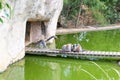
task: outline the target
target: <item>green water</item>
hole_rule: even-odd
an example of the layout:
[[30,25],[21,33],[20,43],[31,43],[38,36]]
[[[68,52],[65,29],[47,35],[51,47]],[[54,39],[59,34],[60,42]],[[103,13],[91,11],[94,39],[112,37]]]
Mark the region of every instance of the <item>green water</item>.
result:
[[[120,66],[118,66],[117,62],[108,60],[108,61],[103,60],[99,61],[100,60],[96,61],[84,60],[72,58],[66,58],[54,57],[36,56],[26,55],[24,59],[16,63],[11,65],[4,73],[0,74],[0,80],[120,80]],[[79,43],[82,45],[83,49],[89,50],[93,50],[110,51],[120,51],[120,30],[114,30],[110,31],[106,31],[92,32],[87,32],[76,34],[70,35],[66,35],[58,36],[58,38],[56,41],[56,47],[60,49],[63,44],[72,43]]]
[[109,61],[110,62],[100,61],[102,62],[98,61],[94,62],[95,61],[81,60],[72,59],[58,58],[45,57],[33,56],[28,56],[26,57],[25,70],[25,79],[28,80],[120,80],[120,67],[118,67],[118,66],[115,62]]
[[105,31],[89,32],[84,32],[76,34],[72,34],[72,35],[70,34],[66,35],[58,36],[59,39],[56,40],[57,45],[56,46],[57,48],[61,48],[62,45],[70,43],[74,44],[75,43],[80,43],[83,48],[83,49],[88,50],[92,50],[107,51],[120,51],[120,30],[107,30],[109,31]]
[[62,58],[49,57],[41,56],[33,56],[27,55],[24,60],[18,62],[10,66],[4,73],[0,74],[0,80],[120,80],[120,68],[115,61],[94,61],[84,60],[76,59],[66,58],[68,59]]
[[0,74],[0,80],[25,80],[24,76],[25,78],[24,72],[25,74],[25,59],[22,60],[11,65],[10,65],[6,71]]

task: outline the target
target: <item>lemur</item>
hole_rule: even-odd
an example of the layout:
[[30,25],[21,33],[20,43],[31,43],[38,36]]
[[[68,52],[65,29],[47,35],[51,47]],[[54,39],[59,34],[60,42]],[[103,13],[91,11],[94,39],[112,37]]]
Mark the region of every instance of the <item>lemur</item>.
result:
[[74,52],[78,52],[82,51],[82,48],[80,44],[72,44],[74,45],[70,44],[65,44],[64,46],[63,44],[62,51],[65,52],[72,52],[70,51]]
[[39,41],[36,42],[40,48],[47,48],[46,42],[47,42],[53,38],[55,38],[56,40],[57,36],[52,36],[48,38],[49,39],[43,40],[43,39]]

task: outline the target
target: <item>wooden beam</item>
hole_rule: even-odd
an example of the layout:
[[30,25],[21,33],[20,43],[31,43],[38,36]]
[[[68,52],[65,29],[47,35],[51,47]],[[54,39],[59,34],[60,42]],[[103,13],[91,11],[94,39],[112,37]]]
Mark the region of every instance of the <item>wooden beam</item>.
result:
[[56,34],[56,35],[69,34],[77,33],[81,32],[90,31],[96,31],[107,30],[120,29],[120,25],[113,25],[113,26],[99,27],[86,26],[86,28],[73,28],[61,29],[57,29]]

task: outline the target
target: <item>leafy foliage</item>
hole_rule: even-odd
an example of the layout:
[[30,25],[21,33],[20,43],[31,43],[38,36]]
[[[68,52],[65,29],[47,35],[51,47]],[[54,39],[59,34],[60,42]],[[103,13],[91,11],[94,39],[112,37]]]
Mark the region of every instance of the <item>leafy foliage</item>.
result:
[[0,0],[0,23],[3,23],[4,22],[3,18],[8,17],[10,17],[10,15],[7,10],[10,10],[11,12],[11,8],[9,4],[3,0]]
[[0,22],[3,23],[2,17],[1,19],[0,17]]
[[[120,22],[120,1],[118,0],[64,0],[64,6],[62,14],[64,16],[69,20],[74,19],[76,20],[77,18],[82,16],[82,17],[86,18],[86,16],[91,15],[91,16],[95,21],[97,24],[101,25],[108,24],[112,24],[118,22]],[[86,9],[86,10],[81,7],[83,5],[85,6],[89,9]],[[84,14],[81,13],[85,12],[84,13]],[[86,11],[87,13],[87,14],[85,13]],[[80,16],[77,16],[78,15]]]
[[0,9],[2,9],[2,3],[0,1]]

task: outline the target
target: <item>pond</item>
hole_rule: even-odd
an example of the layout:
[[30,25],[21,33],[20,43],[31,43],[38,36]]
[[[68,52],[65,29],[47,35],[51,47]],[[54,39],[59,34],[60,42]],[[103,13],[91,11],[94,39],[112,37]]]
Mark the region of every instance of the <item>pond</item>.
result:
[[115,61],[96,61],[80,60],[72,59],[68,58],[70,59],[58,58],[44,57],[34,56],[28,56],[26,57],[25,70],[25,80],[120,80],[120,66],[119,68]]
[[83,49],[88,50],[103,51],[116,51],[120,52],[120,30],[108,30],[106,31],[99,31],[93,32],[95,31],[91,32],[83,32],[76,34],[72,34],[72,35],[70,34],[66,35],[58,36],[58,38],[56,42],[57,43],[56,47],[58,48],[62,48],[60,47],[64,44],[70,43],[74,44],[76,43],[80,43],[83,48]]
[[[36,56],[26,55],[24,59],[12,65],[8,68],[8,70],[1,74],[0,75],[0,80],[120,80],[120,66],[118,66],[116,61],[104,60],[86,60],[71,58],[50,57],[42,56]],[[72,43],[72,44],[76,43],[80,43],[84,50],[90,50],[109,51],[120,51],[120,30],[109,30],[111,31],[107,31],[89,32],[84,32],[76,34],[71,34],[59,36],[58,35],[58,39],[56,41],[56,46],[57,48],[61,48],[63,44]]]

